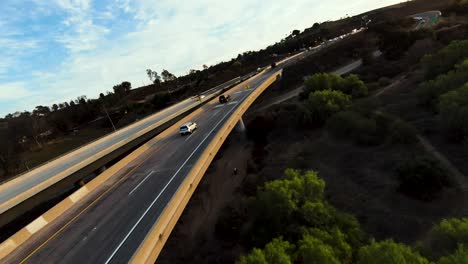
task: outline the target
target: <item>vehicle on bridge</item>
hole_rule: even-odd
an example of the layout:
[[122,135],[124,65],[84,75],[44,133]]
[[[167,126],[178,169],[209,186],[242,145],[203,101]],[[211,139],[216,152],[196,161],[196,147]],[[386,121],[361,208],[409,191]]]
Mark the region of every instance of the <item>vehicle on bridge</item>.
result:
[[231,96],[229,95],[223,95],[219,96],[219,102],[222,104],[226,103],[231,100]]
[[194,122],[188,122],[184,124],[180,127],[180,134],[183,135],[188,134],[192,134],[197,128],[197,124]]

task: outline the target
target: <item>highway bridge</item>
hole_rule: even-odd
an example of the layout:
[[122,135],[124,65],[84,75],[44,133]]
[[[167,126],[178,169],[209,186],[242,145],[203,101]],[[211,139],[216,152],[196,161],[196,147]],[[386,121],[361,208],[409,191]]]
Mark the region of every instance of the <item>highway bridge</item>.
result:
[[248,78],[249,76],[239,77],[211,89],[203,93],[203,99],[189,98],[135,123],[61,156],[43,165],[0,185],[0,226],[4,226],[17,217],[27,212],[36,206],[48,200],[73,187],[77,181],[95,173],[102,172],[107,164],[127,153],[134,148],[150,139],[171,125],[176,121],[213,98],[223,89],[231,87],[237,83],[243,78]]
[[[153,263],[206,170],[222,144],[236,124],[242,130],[242,115],[259,95],[280,76],[283,67],[300,59],[305,55],[301,53],[278,63],[278,68],[268,69],[237,85],[227,92],[232,96],[232,100],[226,104],[219,104],[216,99],[209,101],[137,149],[122,160],[105,171],[93,180],[0,245],[0,257],[4,263]],[[179,136],[178,127],[187,120],[197,122],[199,129],[189,136]]]

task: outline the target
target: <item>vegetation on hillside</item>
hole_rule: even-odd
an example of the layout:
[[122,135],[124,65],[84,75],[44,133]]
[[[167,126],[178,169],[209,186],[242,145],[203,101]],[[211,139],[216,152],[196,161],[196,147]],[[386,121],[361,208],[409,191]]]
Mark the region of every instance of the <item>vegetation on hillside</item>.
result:
[[424,66],[426,80],[418,89],[421,102],[437,112],[440,127],[448,139],[458,143],[467,141],[468,137],[468,39],[461,41],[455,41],[433,55],[426,56],[422,62]]
[[332,263],[356,263],[360,264],[381,263],[395,264],[408,263],[416,263],[427,264],[433,261],[441,264],[450,263],[465,263],[455,261],[466,260],[467,254],[465,249],[468,245],[468,219],[464,218],[459,219],[455,218],[440,221],[428,234],[425,239],[413,247],[390,240],[377,241],[364,234],[355,218],[334,208],[324,198],[325,183],[315,171],[302,171],[287,169],[284,174],[284,178],[268,182],[258,189],[256,195],[250,198],[247,203],[247,218],[243,227],[245,239],[254,247],[248,254],[240,257],[238,263],[243,264],[266,263]]

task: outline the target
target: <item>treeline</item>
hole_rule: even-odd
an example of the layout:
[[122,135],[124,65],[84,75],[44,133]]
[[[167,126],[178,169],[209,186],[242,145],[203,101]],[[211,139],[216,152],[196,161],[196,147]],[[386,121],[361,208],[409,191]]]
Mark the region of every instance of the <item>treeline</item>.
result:
[[[351,215],[341,212],[325,201],[324,197],[325,183],[315,171],[302,171],[287,169],[284,174],[284,178],[268,182],[258,189],[255,195],[248,200],[246,207],[246,217],[244,225],[234,224],[235,232],[239,231],[246,244],[253,248],[247,255],[241,256],[237,263],[241,264],[292,263],[322,264],[357,263],[361,264],[382,263],[394,264],[409,263],[420,263],[455,264],[468,263],[468,218],[443,220],[434,226],[424,238],[413,246],[407,245],[390,240],[376,241],[363,232],[357,220]],[[233,223],[224,218],[219,221],[217,228],[219,233],[228,230]]]
[[32,112],[26,111],[6,115],[0,122],[2,125],[0,128],[0,177],[14,175],[28,169],[27,161],[20,158],[23,152],[40,150],[46,147],[48,142],[66,135],[72,135],[79,134],[81,129],[90,126],[102,131],[102,135],[112,131],[113,127],[119,128],[128,124],[124,119],[127,113],[139,111],[142,114],[146,114],[156,111],[170,104],[171,98],[165,94],[159,94],[153,97],[153,99],[143,104],[134,104],[125,102],[125,98],[130,93],[131,85],[128,81],[121,84],[114,86],[114,92],[109,92],[105,95],[102,93],[98,99],[89,99],[85,96],[81,96],[74,100],[52,105],[52,107],[44,106],[37,106]]

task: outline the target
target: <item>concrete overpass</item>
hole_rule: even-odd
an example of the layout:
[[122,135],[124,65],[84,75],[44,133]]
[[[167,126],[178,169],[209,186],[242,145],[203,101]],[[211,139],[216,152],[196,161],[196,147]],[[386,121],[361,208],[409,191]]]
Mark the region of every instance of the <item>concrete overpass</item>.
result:
[[[125,262],[146,263],[153,263],[206,170],[222,144],[242,115],[259,95],[280,76],[283,67],[305,56],[301,53],[279,63],[278,68],[266,70],[229,90],[233,100],[221,106],[216,99],[208,102],[139,148],[33,222],[0,245],[0,257],[4,263],[84,263],[121,263]],[[196,121],[200,128],[191,136],[181,137],[178,133],[178,127],[185,121]]]
[[127,153],[134,148],[147,141],[160,132],[164,130],[181,118],[202,105],[217,95],[221,90],[232,86],[240,82],[241,76],[211,89],[203,93],[204,97],[201,101],[191,98],[185,100],[124,128],[59,157],[45,164],[0,185],[0,226],[4,226],[17,217],[27,212],[36,206],[74,187],[75,182],[91,174],[98,174],[105,169],[105,165]]

